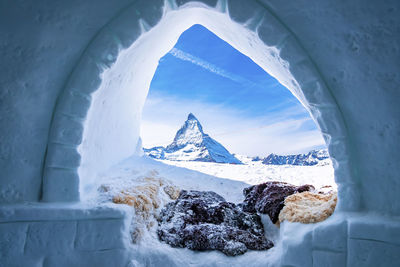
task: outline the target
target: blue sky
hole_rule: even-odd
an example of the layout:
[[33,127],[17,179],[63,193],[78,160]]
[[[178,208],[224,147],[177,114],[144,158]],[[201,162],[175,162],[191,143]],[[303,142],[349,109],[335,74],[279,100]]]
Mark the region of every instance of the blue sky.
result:
[[246,56],[242,54],[205,28],[199,25],[195,25],[182,34],[174,48],[161,59],[151,84],[148,97],[144,108],[142,120],[142,135],[144,147],[167,144],[172,141],[174,135],[190,112],[194,113],[203,125],[203,130],[225,146],[233,153],[262,156],[271,153],[287,154],[305,152],[311,149],[320,147],[324,144],[321,135],[315,124],[299,101],[282,85]]

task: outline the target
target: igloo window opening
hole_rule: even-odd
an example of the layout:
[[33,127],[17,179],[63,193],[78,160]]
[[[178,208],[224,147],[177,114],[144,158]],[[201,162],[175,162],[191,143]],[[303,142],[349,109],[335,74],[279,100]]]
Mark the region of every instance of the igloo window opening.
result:
[[[300,1],[171,0],[99,1],[74,2],[44,1],[11,1],[1,9],[4,40],[0,48],[5,69],[2,73],[0,101],[3,136],[0,146],[2,164],[1,211],[1,264],[7,266],[312,266],[400,266],[399,233],[398,168],[393,168],[399,160],[398,137],[398,69],[398,30],[397,1],[364,3],[320,1],[307,5]],[[221,126],[234,124],[225,108],[241,93],[229,85],[226,96],[211,117],[204,115],[210,108],[195,109],[193,102],[177,122],[168,140],[149,143],[144,133],[149,121],[146,99],[154,104],[156,90],[150,85],[162,57],[170,55],[191,66],[207,70],[218,78],[241,82],[234,73],[249,80],[248,73],[235,72],[245,64],[220,65],[218,53],[210,57],[174,44],[197,25],[202,25],[249,58],[288,89],[310,114],[318,127],[329,151],[338,193],[338,205],[333,215],[319,223],[291,223],[288,216],[280,225],[278,239],[273,233],[270,214],[276,209],[263,210],[264,192],[299,191],[286,197],[282,210],[271,215],[281,222],[281,213],[289,206],[286,200],[296,195],[309,193],[310,186],[285,187],[282,183],[270,183],[248,188],[241,194],[244,184],[239,169],[246,167],[257,185],[256,165],[268,168],[276,174],[313,167],[290,164],[274,165],[274,160],[285,163],[325,161],[319,158],[270,156],[263,145],[255,136],[258,129],[247,122],[262,121],[247,98],[253,94],[241,94],[241,100],[249,108],[234,115],[236,120],[243,120],[236,129],[246,149],[248,140],[252,140],[265,155],[240,150],[226,137],[234,131],[220,131]],[[167,159],[154,159],[150,157],[178,151],[177,146],[168,147],[182,123],[193,128],[193,136],[214,140],[227,162],[178,161],[176,157],[186,155],[186,160],[198,157],[193,146]],[[252,248],[234,238],[208,244],[219,251],[201,252],[193,251],[204,244],[211,230],[223,236],[234,216],[222,221],[225,213],[234,213],[245,218],[253,232],[244,238],[254,244]],[[187,240],[193,250],[171,234],[182,226],[182,220],[191,226]],[[209,164],[202,172],[172,165]],[[208,93],[191,97],[197,101],[210,102]],[[174,100],[161,95],[158,107]],[[299,206],[310,207],[311,202],[298,197]],[[271,98],[258,96],[267,108]],[[235,171],[231,180],[223,168]],[[178,138],[176,144],[185,144],[186,138]],[[187,101],[176,101],[181,109]],[[232,204],[240,195],[242,203]],[[261,225],[267,234],[264,241]],[[160,144],[165,148],[151,149]],[[280,150],[283,145],[273,142]],[[192,198],[201,199],[197,205]],[[238,237],[236,228],[230,230]]]
[[[307,111],[295,97],[281,84],[252,61],[202,26],[195,25],[183,33],[174,47],[166,55],[161,58],[156,72],[153,78],[143,111],[141,127],[141,135],[146,155],[172,165],[184,167],[223,178],[228,178],[252,184],[262,183],[268,180],[284,181],[298,185],[309,182],[319,188],[323,186],[335,186],[332,165],[321,134]],[[208,143],[217,141],[218,146]]]
[[[321,135],[306,110],[289,91],[252,61],[202,26],[194,25],[181,35],[176,45],[160,60],[151,84],[143,110],[140,135],[145,156],[140,158],[140,143],[135,155],[99,176],[102,181],[99,192],[101,198],[120,204],[126,204],[135,207],[136,223],[132,231],[132,241],[139,244],[151,234],[158,235],[159,240],[176,247],[189,247],[195,250],[219,250],[230,256],[242,254],[249,249],[264,250],[270,249],[277,236],[278,228],[268,223],[280,224],[280,214],[281,204],[266,205],[261,203],[274,201],[265,196],[283,187],[282,200],[291,194],[301,194],[305,191],[316,193],[323,186],[329,185],[328,191],[334,190],[333,169]],[[168,223],[171,215],[190,214],[189,210],[176,210],[166,203],[196,202],[197,200],[213,202],[200,207],[212,218],[213,206],[220,205],[232,211],[224,211],[226,215],[238,212],[243,216],[263,216],[264,226],[258,220],[252,221],[254,229],[265,230],[266,240],[257,242],[252,239],[265,238],[263,234],[225,242],[233,242],[235,246],[222,245],[211,242],[193,242],[196,238],[178,225],[172,226]],[[200,235],[220,235],[224,241],[226,229],[219,222],[194,216]],[[240,218],[224,218],[234,225]],[[266,195],[254,195],[260,186]],[[218,229],[206,228],[214,222]],[[222,204],[231,202],[233,207],[227,208]],[[179,231],[187,233],[183,238]],[[288,156],[289,152],[298,154]]]
[[[307,101],[325,97],[328,104],[330,100],[325,94],[306,97],[299,83],[291,73],[288,62],[280,58],[280,50],[273,46],[268,46],[253,32],[232,21],[224,14],[201,8],[195,7],[187,10],[167,13],[158,25],[148,29],[146,24],[141,24],[142,36],[127,48],[121,50],[109,48],[108,52],[100,54],[104,60],[96,89],[87,99],[90,103],[84,123],[81,143],[78,148],[80,163],[76,174],[71,171],[73,178],[66,183],[64,191],[72,190],[75,194],[66,194],[67,198],[75,199],[79,198],[83,201],[110,202],[127,204],[135,207],[135,227],[132,231],[132,239],[134,243],[154,238],[155,232],[147,231],[157,223],[154,214],[166,203],[178,197],[182,188],[213,191],[217,188],[219,193],[228,201],[233,202],[243,198],[242,191],[245,184],[241,181],[234,181],[218,178],[188,169],[180,169],[179,174],[172,172],[170,166],[142,156],[142,142],[140,136],[140,127],[143,109],[150,85],[160,59],[167,54],[210,72],[222,79],[229,79],[233,82],[244,82],[240,78],[224,73],[190,56],[183,50],[173,46],[183,32],[195,24],[203,25],[250,58],[265,70],[270,70],[271,75],[294,94],[298,100],[310,110],[320,127],[329,146],[331,140],[327,130],[332,125],[324,123],[318,107]],[[44,193],[44,200],[60,198],[61,194],[57,194],[58,187],[55,179],[51,180],[45,174]],[[73,75],[66,90],[66,104],[60,105],[59,109],[69,108],[73,104],[70,95],[80,97],[86,94],[77,94],[74,86],[79,79]],[[340,117],[334,121],[337,133],[342,131]],[[240,156],[230,155],[238,161],[230,165],[242,167]],[[56,154],[48,153],[47,164],[58,158]],[[199,121],[191,111],[186,114],[188,120]],[[263,165],[264,160],[254,160]],[[93,50],[103,51],[101,46]],[[253,163],[253,158],[246,158]],[[269,227],[265,221],[264,227]],[[150,90],[149,101],[152,96]],[[56,125],[53,132],[57,132]],[[177,18],[180,23],[176,24]]]

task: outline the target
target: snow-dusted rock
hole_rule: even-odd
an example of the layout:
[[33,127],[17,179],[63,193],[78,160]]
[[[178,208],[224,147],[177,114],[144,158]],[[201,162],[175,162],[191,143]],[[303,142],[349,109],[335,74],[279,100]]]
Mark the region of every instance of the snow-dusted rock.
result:
[[181,190],[177,187],[173,185],[167,185],[163,187],[164,192],[173,200],[175,200],[179,197],[180,191]]
[[263,161],[263,164],[270,165],[283,165],[287,164],[291,165],[310,166],[317,165],[318,163],[327,159],[329,159],[329,155],[327,149],[323,149],[319,150],[313,150],[306,154],[286,155],[285,156],[273,154],[268,155]]
[[191,112],[184,124],[178,131],[172,143],[166,147],[159,146],[148,149],[144,149],[144,152],[149,156],[158,159],[164,159],[180,161],[199,161],[208,162],[227,163],[240,164],[242,163],[223,146],[207,134],[204,133],[202,126],[196,117]]
[[292,222],[310,223],[314,223],[322,221],[328,218],[334,211],[336,206],[337,200],[337,193],[332,191],[326,194],[308,192],[296,193],[287,197],[284,202],[284,206],[279,215],[279,223],[281,223],[285,220]]
[[258,250],[265,250],[272,247],[273,243],[265,238],[263,227],[260,218],[257,214],[244,212],[236,205],[226,201],[222,196],[210,191],[188,191],[182,190],[178,199],[174,202],[168,203],[165,208],[161,211],[160,216],[158,234],[159,238],[174,247],[186,247],[193,250],[217,250],[221,251],[227,255],[233,256],[245,253],[247,249]]
[[[119,204],[126,204],[133,207],[136,215],[134,228],[132,232],[132,239],[134,243],[139,242],[147,228],[147,230],[156,225],[156,219],[159,213],[159,208],[162,207],[165,202],[177,198],[177,194],[180,190],[165,179],[158,177],[156,175],[141,178],[136,180],[136,185],[125,189],[116,194],[112,198],[112,202]],[[102,187],[102,190],[111,190],[106,187]]]
[[244,202],[240,204],[244,211],[249,212],[257,212],[269,215],[272,222],[275,223],[278,221],[279,214],[284,205],[285,198],[295,193],[313,190],[316,189],[311,185],[307,185],[297,186],[287,183],[283,182],[279,182],[273,181],[251,186],[244,189],[243,192],[245,198]]

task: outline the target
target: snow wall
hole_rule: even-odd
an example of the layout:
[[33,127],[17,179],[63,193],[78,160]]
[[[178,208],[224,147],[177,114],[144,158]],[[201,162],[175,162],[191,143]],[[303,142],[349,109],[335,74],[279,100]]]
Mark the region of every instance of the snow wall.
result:
[[[203,25],[253,60],[281,82],[308,108],[322,131],[333,159],[339,194],[339,205],[333,219],[303,232],[303,237],[290,241],[290,228],[280,264],[294,266],[325,266],[329,261],[334,266],[390,265],[399,263],[400,237],[399,223],[400,209],[400,178],[396,167],[400,157],[400,109],[399,104],[400,20],[398,15],[400,4],[396,1],[362,1],[340,2],[327,0],[290,2],[274,1],[205,0],[201,3],[186,1],[136,1],[126,0],[100,2],[6,1],[0,2],[0,47],[2,72],[0,101],[1,213],[0,229],[3,263],[23,253],[25,262],[50,266],[55,262],[61,264],[106,264],[106,259],[118,259],[123,267],[129,260],[129,244],[127,240],[129,215],[123,208],[87,207],[83,204],[23,203],[30,202],[77,202],[91,192],[96,174],[140,150],[139,133],[141,111],[151,79],[157,67],[158,59],[171,49],[183,31],[197,23]],[[99,238],[95,232],[113,228],[115,234]],[[61,250],[75,256],[58,256]],[[94,259],[92,253],[98,254],[103,251],[102,256]],[[307,255],[297,260],[298,254]]]

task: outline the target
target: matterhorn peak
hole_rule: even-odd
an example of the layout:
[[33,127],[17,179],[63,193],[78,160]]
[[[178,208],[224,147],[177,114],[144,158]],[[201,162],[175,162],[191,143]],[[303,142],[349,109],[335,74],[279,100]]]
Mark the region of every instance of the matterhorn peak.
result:
[[188,133],[189,134],[194,134],[192,133],[198,132],[203,135],[204,134],[202,126],[199,121],[194,115],[193,113],[189,113],[187,119],[184,124],[179,131],[178,131],[174,140],[180,135]]
[[201,161],[211,162],[228,163],[241,164],[241,162],[231,154],[219,143],[203,132],[202,125],[193,113],[189,113],[187,119],[181,128],[178,130],[172,143],[166,147],[156,147],[149,149],[145,149],[145,152],[152,157],[161,159],[178,160]]
[[198,120],[194,115],[193,113],[189,113],[188,118],[187,116],[187,120],[194,120],[198,121]]

